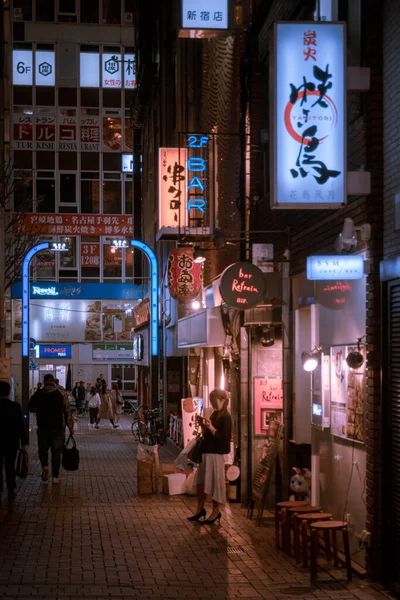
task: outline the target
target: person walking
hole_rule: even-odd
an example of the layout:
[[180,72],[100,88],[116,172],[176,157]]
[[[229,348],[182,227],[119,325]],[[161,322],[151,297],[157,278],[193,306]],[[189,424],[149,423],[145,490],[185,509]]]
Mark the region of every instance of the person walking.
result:
[[100,397],[101,401],[101,404],[96,424],[96,428],[99,428],[99,423],[101,419],[109,419],[110,423],[114,426],[114,414],[112,405],[111,396],[107,389],[107,385],[103,385],[101,389]]
[[99,393],[101,393],[103,386],[107,386],[106,381],[104,378],[103,374],[100,374],[96,381],[96,386],[98,389]]
[[3,463],[5,468],[6,481],[8,497],[8,501],[12,502],[16,494],[15,490],[16,486],[16,473],[15,466],[17,454],[21,444],[24,449],[29,442],[24,426],[21,407],[18,403],[11,401],[9,398],[11,387],[9,383],[5,381],[0,381],[0,495],[3,491]]
[[76,382],[72,391],[72,395],[75,400],[75,407],[76,413],[77,415],[79,411],[78,406],[78,402],[79,402],[78,398],[79,382]]
[[118,388],[118,390],[122,390],[123,386],[123,384],[121,379],[118,375],[116,381]]
[[98,424],[99,418],[98,420],[98,415],[101,404],[101,399],[96,387],[92,385],[89,395],[89,408],[90,424],[94,427]]
[[114,383],[113,385],[112,383],[111,398],[114,417],[114,428],[118,428],[119,426],[120,417],[122,413],[124,402],[123,398],[118,389],[118,384]]
[[44,378],[44,385],[43,389],[35,392],[30,399],[28,407],[31,412],[36,413],[38,430],[37,429],[39,457],[42,468],[42,482],[48,481],[49,474],[48,459],[48,452],[51,448],[52,478],[53,484],[60,484],[59,474],[61,459],[61,453],[65,439],[65,428],[67,425],[72,436],[74,432],[74,423],[70,406],[67,394],[57,387],[54,375],[47,373]]
[[85,410],[86,394],[85,385],[83,381],[80,381],[79,384],[77,392],[78,398],[78,404],[79,408],[77,408],[77,414],[79,415],[82,411],[82,409]]
[[229,401],[228,394],[224,390],[217,388],[210,393],[210,401],[214,410],[209,419],[203,418],[201,424],[203,431],[204,438],[201,445],[202,459],[195,477],[195,481],[197,488],[197,509],[195,514],[188,518],[189,521],[196,521],[207,515],[204,506],[207,495],[211,496],[213,503],[213,509],[211,514],[204,524],[212,524],[221,519],[220,505],[226,504],[225,470],[223,454],[229,454],[232,428],[232,420],[227,408]]

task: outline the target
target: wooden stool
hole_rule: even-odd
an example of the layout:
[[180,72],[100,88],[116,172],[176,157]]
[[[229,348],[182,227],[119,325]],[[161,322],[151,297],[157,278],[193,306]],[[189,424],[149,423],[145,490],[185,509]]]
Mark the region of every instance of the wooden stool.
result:
[[276,547],[280,549],[279,538],[279,525],[281,525],[282,535],[282,549],[285,544],[285,537],[284,535],[287,517],[287,510],[290,508],[295,508],[309,505],[309,501],[284,501],[276,504],[275,515],[275,525],[276,543]]
[[347,578],[350,582],[352,578],[352,572],[348,533],[348,523],[341,521],[318,521],[313,523],[310,525],[311,531],[311,567],[310,574],[312,583],[317,579],[317,559],[319,544],[319,533],[321,530],[324,534],[326,549],[328,560],[331,560],[330,539],[330,532],[332,532],[332,544],[334,564],[337,568],[338,564],[336,531],[342,531],[344,549],[345,553],[345,564],[347,572]]
[[[308,525],[314,522],[328,520],[332,518],[332,513],[318,512],[310,513],[298,513],[294,515],[295,521],[294,526],[295,538],[295,557],[298,564],[301,560],[301,548],[302,550],[303,567],[308,568]],[[297,539],[297,546],[296,544]]]
[[[288,512],[289,513],[286,525],[287,525],[284,532],[285,536],[285,548],[289,555],[291,552],[291,544],[290,533],[291,525],[293,525],[294,543],[294,551],[296,559],[300,554],[300,522],[297,518],[299,514],[318,513],[322,512],[322,508],[319,506],[313,506],[310,505],[302,507],[290,508],[289,507]],[[299,560],[296,562],[300,562],[300,558]]]

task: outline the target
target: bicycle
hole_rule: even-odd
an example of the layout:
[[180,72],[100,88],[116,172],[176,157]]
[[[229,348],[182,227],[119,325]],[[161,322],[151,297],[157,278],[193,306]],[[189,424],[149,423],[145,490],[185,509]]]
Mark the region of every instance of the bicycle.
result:
[[149,409],[146,411],[145,418],[146,430],[144,438],[149,445],[153,445],[157,444],[161,446],[165,445],[167,438],[166,432],[163,427],[161,415],[161,409]]
[[131,412],[128,414],[133,414],[133,421],[131,426],[131,430],[134,437],[134,441],[141,441],[141,437],[145,434],[146,426],[141,417],[140,412],[143,407],[140,403],[138,406],[132,408]]

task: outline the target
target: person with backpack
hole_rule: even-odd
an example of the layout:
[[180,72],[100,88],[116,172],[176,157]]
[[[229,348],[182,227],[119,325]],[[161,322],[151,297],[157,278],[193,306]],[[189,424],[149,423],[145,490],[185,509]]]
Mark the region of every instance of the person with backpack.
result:
[[111,397],[112,404],[113,408],[114,418],[114,428],[118,428],[120,426],[119,423],[120,417],[122,413],[124,402],[122,395],[120,393],[117,383],[112,384]]
[[67,394],[59,388],[53,375],[49,373],[44,376],[44,387],[33,394],[29,402],[28,408],[30,412],[36,413],[38,430],[37,431],[39,456],[42,468],[42,472],[41,477],[43,482],[47,482],[49,477],[48,456],[49,449],[51,449],[52,477],[53,484],[60,484],[59,473],[61,462],[61,454],[65,439],[65,427],[68,426],[71,435],[73,435],[74,429],[74,422]]

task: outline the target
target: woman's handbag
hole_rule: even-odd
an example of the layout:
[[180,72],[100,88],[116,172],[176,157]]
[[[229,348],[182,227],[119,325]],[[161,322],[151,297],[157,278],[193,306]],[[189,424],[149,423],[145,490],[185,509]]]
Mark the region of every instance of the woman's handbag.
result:
[[[78,470],[79,466],[79,452],[76,446],[75,438],[70,434],[67,441],[64,445],[62,451],[62,465],[65,470],[70,471],[74,471]],[[72,439],[72,447],[68,449],[68,444]]]
[[28,452],[24,449],[20,449],[18,453],[16,469],[16,474],[19,478],[23,479],[26,478],[29,470],[29,457]]
[[187,455],[188,459],[197,464],[201,463],[202,455],[202,449],[203,437],[199,437],[191,450],[189,451]]

